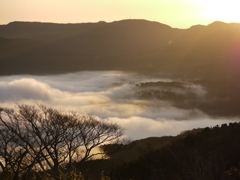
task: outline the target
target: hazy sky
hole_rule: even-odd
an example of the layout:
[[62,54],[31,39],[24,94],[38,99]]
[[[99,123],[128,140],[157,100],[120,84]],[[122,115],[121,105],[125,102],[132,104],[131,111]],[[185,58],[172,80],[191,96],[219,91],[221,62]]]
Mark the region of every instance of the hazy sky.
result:
[[240,22],[240,13],[239,9],[240,5],[240,0],[127,0],[53,0],[0,0],[0,24],[6,24],[13,21],[37,21],[44,22],[67,23],[96,22],[103,20],[109,22],[125,19],[144,19],[161,22],[169,25],[173,27],[183,28],[187,28],[192,25],[201,24],[205,25],[217,20],[227,22]]

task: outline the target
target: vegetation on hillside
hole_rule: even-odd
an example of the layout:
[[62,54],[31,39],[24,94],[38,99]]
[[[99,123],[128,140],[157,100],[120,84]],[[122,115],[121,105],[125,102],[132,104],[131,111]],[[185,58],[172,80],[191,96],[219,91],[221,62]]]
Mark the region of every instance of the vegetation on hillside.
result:
[[187,179],[192,180],[196,179],[201,180],[205,179],[210,180],[240,180],[240,174],[240,123],[231,123],[228,125],[224,123],[221,127],[217,126],[212,128],[206,128],[195,134],[188,134],[185,138],[174,141],[170,144],[158,150],[152,151],[140,157],[138,160],[127,163],[111,171],[111,180],[126,180],[134,179],[139,180],[158,180],[160,179],[183,180]]
[[82,145],[86,148],[84,152],[90,152],[93,147],[118,138],[122,135],[122,129],[117,125],[97,121],[92,117],[85,117],[83,118],[73,114],[65,114],[56,110],[48,108],[44,106],[34,106],[20,105],[18,111],[10,110],[12,109],[1,108],[1,122],[0,143],[1,169],[0,178],[5,180],[26,179],[37,179],[86,180],[94,179],[128,180],[132,179],[139,180],[143,180],[147,179],[152,180],[164,179],[181,180],[189,179],[228,180],[240,180],[240,123],[234,123],[224,124],[220,126],[210,127],[185,131],[177,136],[153,137],[135,141],[128,144],[122,144],[102,145],[100,153],[108,156],[108,159],[90,160],[91,154],[82,155],[78,149]]
[[[0,25],[0,58],[1,68],[0,75],[27,74],[56,74],[86,70],[124,70],[147,74],[163,73],[170,78],[179,79],[184,79],[184,81],[163,82],[144,82],[136,85],[136,94],[138,98],[170,101],[177,108],[195,108],[204,112],[209,115],[235,117],[240,116],[240,68],[240,56],[239,52],[240,38],[239,24],[228,24],[220,22],[215,22],[207,26],[194,26],[188,29],[175,29],[163,24],[141,20],[124,20],[110,23],[101,22],[97,23],[65,24],[14,22],[7,25]],[[53,180],[84,180],[96,179],[107,180],[161,180],[165,179],[178,180],[240,180],[240,123],[225,124],[211,128],[197,129],[185,132],[175,137],[150,138],[136,141],[126,145],[122,144],[105,145],[123,136],[123,129],[117,125],[100,120],[92,116],[84,116],[74,113],[66,113],[40,105],[38,106],[19,105],[16,109],[0,108],[0,179],[7,180],[29,180],[34,179]],[[207,91],[204,97],[198,95],[190,88],[188,82],[199,85]],[[107,155],[109,159],[90,160],[96,154]],[[91,154],[93,148],[100,146],[103,151]]]
[[67,113],[41,105],[36,106],[30,105],[18,105],[16,109],[0,108],[0,170],[2,171],[1,176],[11,174],[13,180],[36,178],[41,179],[47,175],[49,178],[60,179],[60,175],[67,173],[80,166],[86,161],[97,155],[105,156],[104,152],[93,150],[100,145],[118,141],[123,134],[123,130],[119,125],[95,118],[97,117],[83,115],[76,113]]

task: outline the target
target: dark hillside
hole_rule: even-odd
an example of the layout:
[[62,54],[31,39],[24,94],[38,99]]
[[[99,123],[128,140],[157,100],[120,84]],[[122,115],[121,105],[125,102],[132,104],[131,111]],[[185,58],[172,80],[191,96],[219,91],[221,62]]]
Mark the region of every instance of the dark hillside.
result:
[[1,73],[2,75],[19,74],[46,74],[61,73],[79,70],[76,65],[80,65],[84,61],[76,62],[79,58],[79,54],[73,53],[68,52],[63,50],[60,50],[48,44],[32,40],[23,39],[17,38],[19,39],[12,39],[0,38],[0,49]]
[[217,180],[221,179],[238,180],[240,179],[240,143],[240,123],[231,123],[228,125],[225,124],[220,127],[206,128],[195,135],[189,134],[186,138],[177,140],[170,145],[166,146],[160,150],[153,151],[143,156],[136,161],[124,165],[112,171],[112,179],[119,179],[123,180],[134,179],[138,180],[145,179],[153,180],[162,179],[170,179],[174,180],[189,179],[200,179]]
[[[174,29],[166,25],[160,23],[143,20],[125,20],[109,23],[102,22],[96,23],[68,24],[58,24],[30,22],[15,22],[5,25],[0,25],[0,37],[9,38],[20,38],[37,41],[44,43],[56,52],[49,53],[39,48],[42,58],[33,57],[28,54],[24,54],[24,59],[21,63],[27,63],[28,59],[38,59],[35,61],[43,61],[42,65],[46,59],[49,64],[54,63],[61,57],[59,61],[74,62],[69,64],[70,71],[91,69],[96,70],[106,69],[111,70],[130,70],[137,71],[141,70],[148,71],[165,71],[184,75],[197,76],[219,76],[224,73],[229,76],[234,74],[231,62],[240,58],[235,50],[238,46],[240,42],[240,24],[228,24],[220,22],[215,22],[207,26],[194,26],[188,29]],[[4,50],[9,54],[0,57],[0,61],[4,62],[7,58],[17,62],[21,55],[15,56],[15,49],[20,48],[21,44],[15,47],[9,47]],[[62,73],[61,67],[56,67],[54,72],[47,70],[41,73]],[[30,54],[35,54],[36,51],[29,48]],[[59,51],[68,52],[63,56]],[[82,63],[82,67],[77,65]],[[28,69],[23,69],[28,73]]]
[[105,145],[101,146],[102,150],[104,150],[106,154],[107,154],[109,158],[104,160],[105,159],[99,160],[94,160],[86,162],[81,168],[81,172],[83,172],[84,176],[90,179],[100,179],[99,175],[104,171],[108,175],[111,170],[126,163],[129,164],[136,161],[139,158],[151,152],[162,149],[163,148],[180,139],[184,139],[187,135],[191,134],[195,134],[202,131],[203,130],[198,128],[198,129],[187,130],[176,136],[151,137],[150,137],[143,139],[132,141],[131,143],[123,145],[124,144],[119,144]]
[[31,39],[46,42],[54,42],[58,40],[63,39],[74,36],[74,35],[89,32],[90,30],[102,25],[106,23],[92,23],[70,24],[58,24],[52,23],[30,22],[12,22],[6,25],[0,25],[0,33],[2,37],[11,38],[20,38]]
[[[237,50],[240,40],[240,24],[228,24],[220,22],[215,22],[207,26],[194,26],[188,29],[175,29],[160,23],[143,20],[125,20],[109,23],[102,22],[96,23],[68,24],[61,24],[30,22],[15,22],[0,26],[0,37],[8,38],[22,38],[31,41],[37,41],[45,44],[45,48],[29,49],[29,53],[22,55],[16,55],[16,49],[21,49],[22,43],[17,44],[13,47],[9,46],[3,51],[1,47],[0,62],[12,61],[16,63],[27,64],[27,60],[36,58],[37,63],[42,66],[55,65],[54,71],[44,68],[38,72],[45,73],[62,73],[62,68],[59,61],[64,63],[69,68],[65,71],[92,70],[121,70],[144,71],[164,71],[170,73],[184,76],[199,77],[207,77],[211,75],[215,78],[223,75],[235,77],[239,70],[234,63],[237,63],[240,57]],[[35,69],[34,64],[21,70],[27,73],[34,73],[29,69]],[[6,46],[3,42],[1,42],[1,46]],[[49,53],[46,53],[46,48],[49,49]],[[9,65],[6,64],[6,68],[10,69]],[[19,41],[16,39],[12,39],[12,41]],[[6,40],[0,39],[0,42]],[[16,74],[21,72],[15,72]]]
[[232,23],[215,22],[206,26],[197,25],[187,29],[175,29],[161,23],[142,20],[123,20],[110,23],[101,22],[97,23],[67,24],[61,24],[30,22],[15,22],[0,26],[0,58],[1,68],[0,75],[25,74],[56,74],[80,71],[85,70],[109,70],[132,71],[151,74],[162,73],[166,74],[177,79],[184,79],[197,82],[207,90],[206,101],[200,101],[192,96],[182,97],[173,94],[165,93],[167,100],[172,100],[175,106],[182,108],[197,108],[211,115],[220,116],[218,115],[236,116],[240,114],[239,110],[240,106],[240,55],[239,51],[240,45],[240,24]]
[[15,22],[0,26],[0,58],[1,68],[0,75],[25,74],[56,74],[80,71],[85,70],[112,70],[131,71],[155,74],[160,72],[178,79],[186,79],[190,81],[196,81],[206,89],[207,93],[206,101],[203,102],[191,96],[187,97],[177,97],[170,94],[164,94],[179,101],[172,103],[181,108],[195,108],[200,109],[208,114],[219,116],[222,115],[234,116],[239,115],[240,101],[240,55],[239,51],[240,45],[240,24],[234,23],[229,24],[221,22],[215,22],[206,26],[197,25],[187,29],[175,29],[161,23],[142,20],[123,20],[110,23],[101,22],[97,23],[67,24],[61,24],[30,22]]
[[180,134],[176,136],[172,136],[154,137],[149,137],[144,139],[136,140],[130,143],[131,144],[117,146],[115,147],[111,145],[106,145],[101,147],[104,151],[110,158],[111,159],[123,162],[129,162],[137,159],[141,156],[145,154],[155,150],[159,150],[164,147],[179,139],[184,139],[187,135],[191,134],[195,134],[203,130],[201,129],[195,129],[191,130],[185,131]]

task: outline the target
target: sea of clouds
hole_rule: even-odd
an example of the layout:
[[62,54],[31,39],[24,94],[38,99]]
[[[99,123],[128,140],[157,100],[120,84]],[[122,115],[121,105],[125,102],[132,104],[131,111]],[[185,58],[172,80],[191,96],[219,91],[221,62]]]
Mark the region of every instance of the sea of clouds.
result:
[[[149,100],[138,99],[135,94],[138,90],[135,84],[143,82],[152,82],[161,81],[168,82],[173,80],[164,78],[145,76],[136,74],[117,71],[97,71],[93,72],[82,72],[58,75],[36,76],[31,75],[3,76],[0,77],[0,106],[5,107],[13,107],[17,104],[34,104],[39,103],[62,110],[69,111],[76,111],[90,115],[94,115],[118,124],[126,129],[125,135],[133,140],[155,136],[176,135],[185,130],[196,128],[219,125],[225,123],[240,121],[236,118],[229,119],[223,118],[212,118],[203,112],[197,109],[181,109],[173,106],[171,102],[151,99]],[[207,93],[201,85],[189,84],[187,88],[191,88],[193,92],[202,97]]]

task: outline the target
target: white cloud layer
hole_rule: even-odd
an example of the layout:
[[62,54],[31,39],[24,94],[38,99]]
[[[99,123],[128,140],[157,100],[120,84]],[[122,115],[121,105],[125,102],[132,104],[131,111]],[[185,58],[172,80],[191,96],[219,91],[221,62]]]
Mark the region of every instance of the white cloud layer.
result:
[[[13,106],[17,103],[42,103],[52,107],[67,110],[79,111],[85,114],[89,114],[98,116],[102,118],[106,118],[123,126],[126,130],[126,136],[134,139],[145,138],[151,136],[176,135],[182,131],[194,128],[210,126],[214,126],[221,123],[229,122],[229,120],[216,120],[212,119],[198,109],[180,109],[173,106],[170,102],[153,100],[149,101],[136,99],[134,95],[136,90],[135,83],[150,81],[172,81],[167,79],[143,77],[135,74],[113,71],[104,71],[100,72],[83,72],[54,76],[31,76],[29,75],[0,77],[0,106]],[[191,85],[191,88],[199,89],[199,94],[204,95],[204,89],[196,85]],[[231,120],[236,122],[236,119]]]

